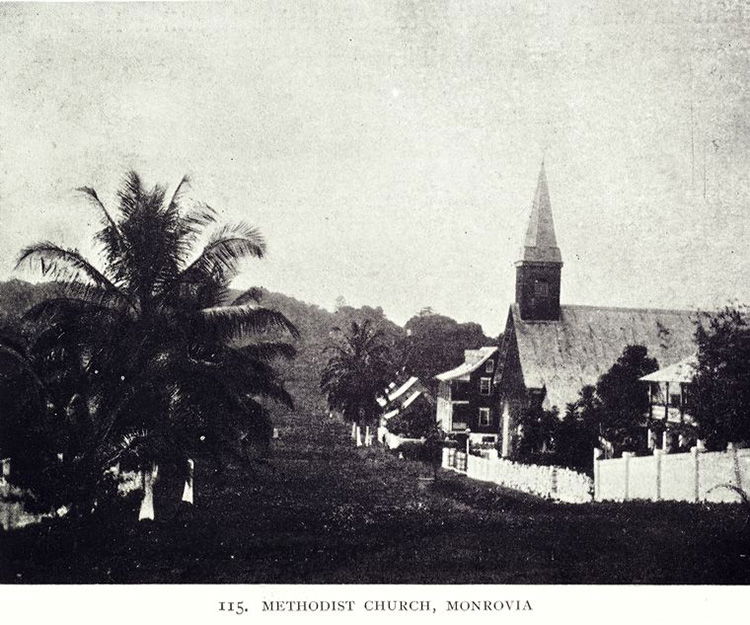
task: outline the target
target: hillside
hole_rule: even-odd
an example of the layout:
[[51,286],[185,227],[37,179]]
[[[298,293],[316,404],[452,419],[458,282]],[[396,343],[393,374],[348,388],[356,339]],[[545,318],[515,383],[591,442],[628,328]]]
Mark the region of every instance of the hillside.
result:
[[[264,290],[262,292],[262,305],[282,312],[298,327],[301,337],[293,343],[297,350],[297,357],[290,361],[279,360],[276,364],[298,409],[308,412],[325,412],[325,401],[319,389],[320,376],[327,359],[325,348],[335,327],[346,329],[352,320],[372,319],[379,325],[394,348],[394,360],[407,368],[407,372],[429,379],[437,372],[456,366],[462,361],[464,349],[494,344],[494,340],[484,336],[478,324],[458,324],[452,319],[438,315],[420,315],[407,322],[405,329],[387,319],[382,308],[340,306],[335,313],[281,293]],[[0,282],[0,325],[18,319],[31,306],[56,293],[56,286],[52,283],[30,283],[19,280]],[[231,291],[230,300],[239,295],[240,291]],[[273,406],[272,411],[278,414],[280,409]]]
[[329,344],[331,331],[337,327],[344,329],[354,320],[372,319],[376,321],[391,341],[396,345],[405,334],[403,329],[386,318],[381,308],[373,308],[366,306],[357,309],[347,306],[340,307],[336,312],[331,312],[315,305],[306,303],[284,294],[263,290],[261,305],[280,311],[299,328],[301,336],[295,343],[298,355],[291,361],[278,360],[277,367],[282,372],[288,390],[294,399],[297,408],[310,412],[322,412],[326,410],[325,400],[319,389],[320,377],[327,359],[324,349]]

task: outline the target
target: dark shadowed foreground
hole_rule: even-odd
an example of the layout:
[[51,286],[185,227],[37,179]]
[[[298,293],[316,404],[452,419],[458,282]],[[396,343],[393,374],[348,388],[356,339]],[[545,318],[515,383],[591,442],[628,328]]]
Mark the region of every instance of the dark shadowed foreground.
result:
[[154,524],[135,523],[137,501],[128,501],[112,524],[75,529],[65,522],[0,535],[0,575],[3,582],[34,583],[557,583],[744,583],[750,582],[750,547],[743,529],[745,518],[741,507],[725,505],[701,506],[647,503],[567,505],[549,503],[491,486],[475,484],[456,474],[442,473],[436,486],[421,490],[417,478],[431,474],[427,466],[389,456],[379,449],[352,449],[343,426],[324,417],[293,415],[282,424],[269,464],[251,474],[232,468],[222,477],[197,474],[196,509],[172,511]]

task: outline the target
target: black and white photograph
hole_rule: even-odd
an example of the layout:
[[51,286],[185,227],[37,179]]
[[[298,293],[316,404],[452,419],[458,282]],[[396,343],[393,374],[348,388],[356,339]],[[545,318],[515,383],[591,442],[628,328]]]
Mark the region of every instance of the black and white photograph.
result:
[[[656,614],[689,623],[689,598],[732,588],[724,614],[732,616],[750,581],[750,61],[750,3],[746,0],[564,0],[346,0],[344,1],[0,3],[0,597],[6,606],[54,591],[70,598],[123,587],[123,611],[145,609],[131,596],[155,586],[182,593],[180,608],[224,620],[243,613],[263,623],[338,618],[519,619],[556,611],[532,593],[620,589],[633,598],[607,608],[618,615],[650,613],[637,589],[664,589]],[[176,608],[156,604],[155,620]]]

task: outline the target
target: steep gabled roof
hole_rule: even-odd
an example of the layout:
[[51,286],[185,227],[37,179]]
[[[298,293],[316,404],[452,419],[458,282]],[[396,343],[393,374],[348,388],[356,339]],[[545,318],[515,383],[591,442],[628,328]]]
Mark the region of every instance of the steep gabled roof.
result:
[[544,163],[542,162],[536,190],[532,204],[532,208],[523,247],[521,248],[519,260],[521,261],[562,263],[562,257],[556,241],[555,231]]
[[560,321],[522,321],[517,304],[512,304],[509,313],[512,333],[516,340],[524,383],[527,389],[546,389],[545,404],[564,411],[567,403],[575,401],[581,388],[585,385],[592,384],[615,363],[627,345],[644,345],[648,350],[648,355],[657,359],[660,366],[685,359],[696,351],[694,333],[700,312],[683,310],[637,309],[561,305]]
[[493,354],[499,349],[495,346],[488,346],[473,350],[465,350],[465,362],[453,369],[439,374],[435,376],[439,381],[447,381],[457,379],[461,379],[468,380],[470,375],[477,369]]

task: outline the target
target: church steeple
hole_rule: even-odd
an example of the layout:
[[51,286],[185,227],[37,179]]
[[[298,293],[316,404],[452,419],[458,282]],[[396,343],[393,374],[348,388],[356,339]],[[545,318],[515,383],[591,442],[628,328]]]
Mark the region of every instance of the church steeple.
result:
[[561,254],[557,245],[544,162],[542,160],[537,186],[532,205],[532,209],[524,243],[519,260],[537,262],[562,262]]
[[542,162],[523,247],[520,252],[520,257],[516,264],[516,299],[522,320],[553,321],[560,319],[560,290],[562,259],[560,251],[557,246],[544,162]]

